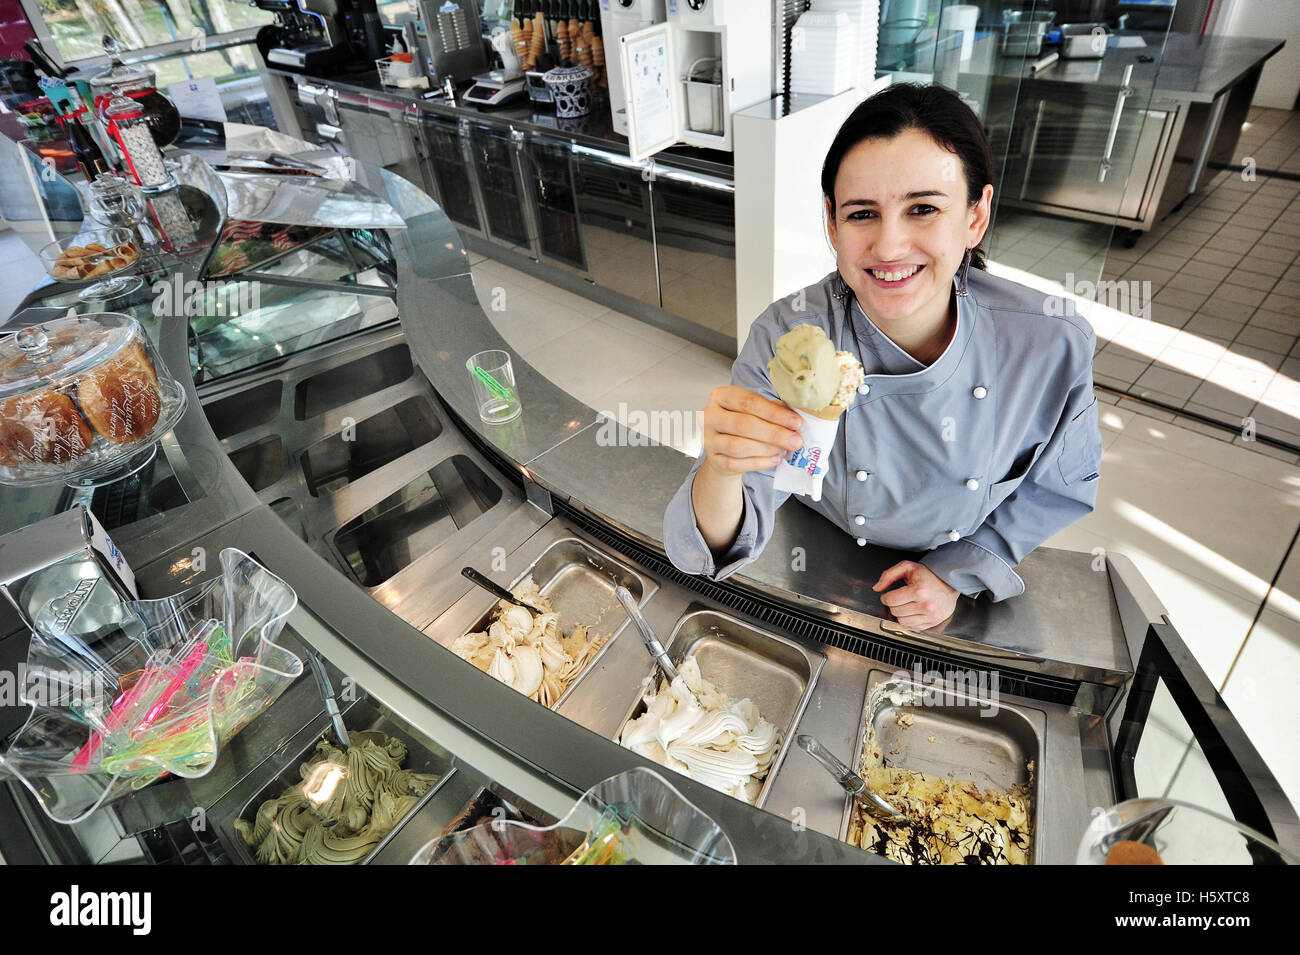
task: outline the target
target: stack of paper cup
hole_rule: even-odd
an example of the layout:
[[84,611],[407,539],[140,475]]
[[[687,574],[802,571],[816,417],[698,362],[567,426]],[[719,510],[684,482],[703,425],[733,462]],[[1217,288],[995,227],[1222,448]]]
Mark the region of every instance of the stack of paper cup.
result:
[[856,67],[855,52],[857,37],[852,21],[846,13],[808,11],[801,15],[791,32],[791,61],[790,92],[833,96],[853,87],[856,82]]
[[811,10],[821,13],[846,13],[856,30],[857,38],[855,51],[854,86],[860,89],[868,88],[875,80],[875,74],[880,6],[880,0],[813,0]]

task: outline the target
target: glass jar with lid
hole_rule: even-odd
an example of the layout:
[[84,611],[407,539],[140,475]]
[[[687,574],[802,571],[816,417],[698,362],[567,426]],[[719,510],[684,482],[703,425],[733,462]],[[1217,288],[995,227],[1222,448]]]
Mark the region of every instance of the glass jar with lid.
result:
[[121,313],[68,313],[65,317],[27,327],[0,340],[0,483],[15,485],[65,484],[101,484],[133,472],[151,460],[158,439],[178,421],[185,408],[185,391],[170,375],[139,323]]
[[156,72],[143,64],[127,65],[122,61],[118,44],[111,36],[104,35],[103,45],[110,58],[110,66],[92,76],[90,82],[96,109],[103,121],[107,122],[105,111],[114,94],[120,94],[138,103],[148,122],[148,128],[157,146],[161,148],[175,141],[180,132],[181,118],[177,108],[168,97],[156,88]]
[[89,187],[89,211],[95,220],[107,226],[133,228],[142,220],[144,213],[144,201],[137,187],[125,179],[115,175],[99,175]]
[[117,146],[124,160],[128,175],[146,192],[165,190],[177,185],[165,164],[160,150],[152,136],[150,122],[139,101],[115,94],[109,101],[103,112],[109,134]]

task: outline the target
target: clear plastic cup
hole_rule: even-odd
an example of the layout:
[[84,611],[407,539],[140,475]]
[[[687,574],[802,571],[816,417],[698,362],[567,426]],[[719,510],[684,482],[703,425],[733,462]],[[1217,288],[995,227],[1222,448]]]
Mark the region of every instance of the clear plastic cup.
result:
[[487,350],[471,356],[466,363],[480,418],[484,423],[497,424],[512,420],[520,414],[521,408],[516,387],[511,358],[508,352],[500,350]]

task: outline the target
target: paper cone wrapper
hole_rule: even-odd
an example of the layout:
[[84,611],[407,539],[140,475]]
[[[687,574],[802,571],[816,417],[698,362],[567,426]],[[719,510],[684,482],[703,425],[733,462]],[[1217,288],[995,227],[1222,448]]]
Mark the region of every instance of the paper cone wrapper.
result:
[[823,412],[813,413],[795,408],[803,421],[799,432],[804,443],[803,447],[790,453],[777,464],[774,473],[774,488],[778,491],[786,491],[810,497],[814,501],[820,501],[822,484],[829,464],[830,456],[839,429],[839,420],[844,409],[838,408],[832,417],[822,417]]

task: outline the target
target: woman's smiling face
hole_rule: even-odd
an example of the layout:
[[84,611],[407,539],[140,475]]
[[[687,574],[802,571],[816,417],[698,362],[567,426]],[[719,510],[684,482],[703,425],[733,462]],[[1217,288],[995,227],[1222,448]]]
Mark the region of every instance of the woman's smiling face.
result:
[[989,221],[992,187],[986,186],[977,203],[970,205],[961,160],[920,130],[906,130],[893,137],[863,140],[845,154],[834,181],[835,209],[828,208],[829,235],[837,253],[838,271],[853,291],[866,314],[886,333],[946,319],[954,277],[966,249],[975,247],[982,238]]

